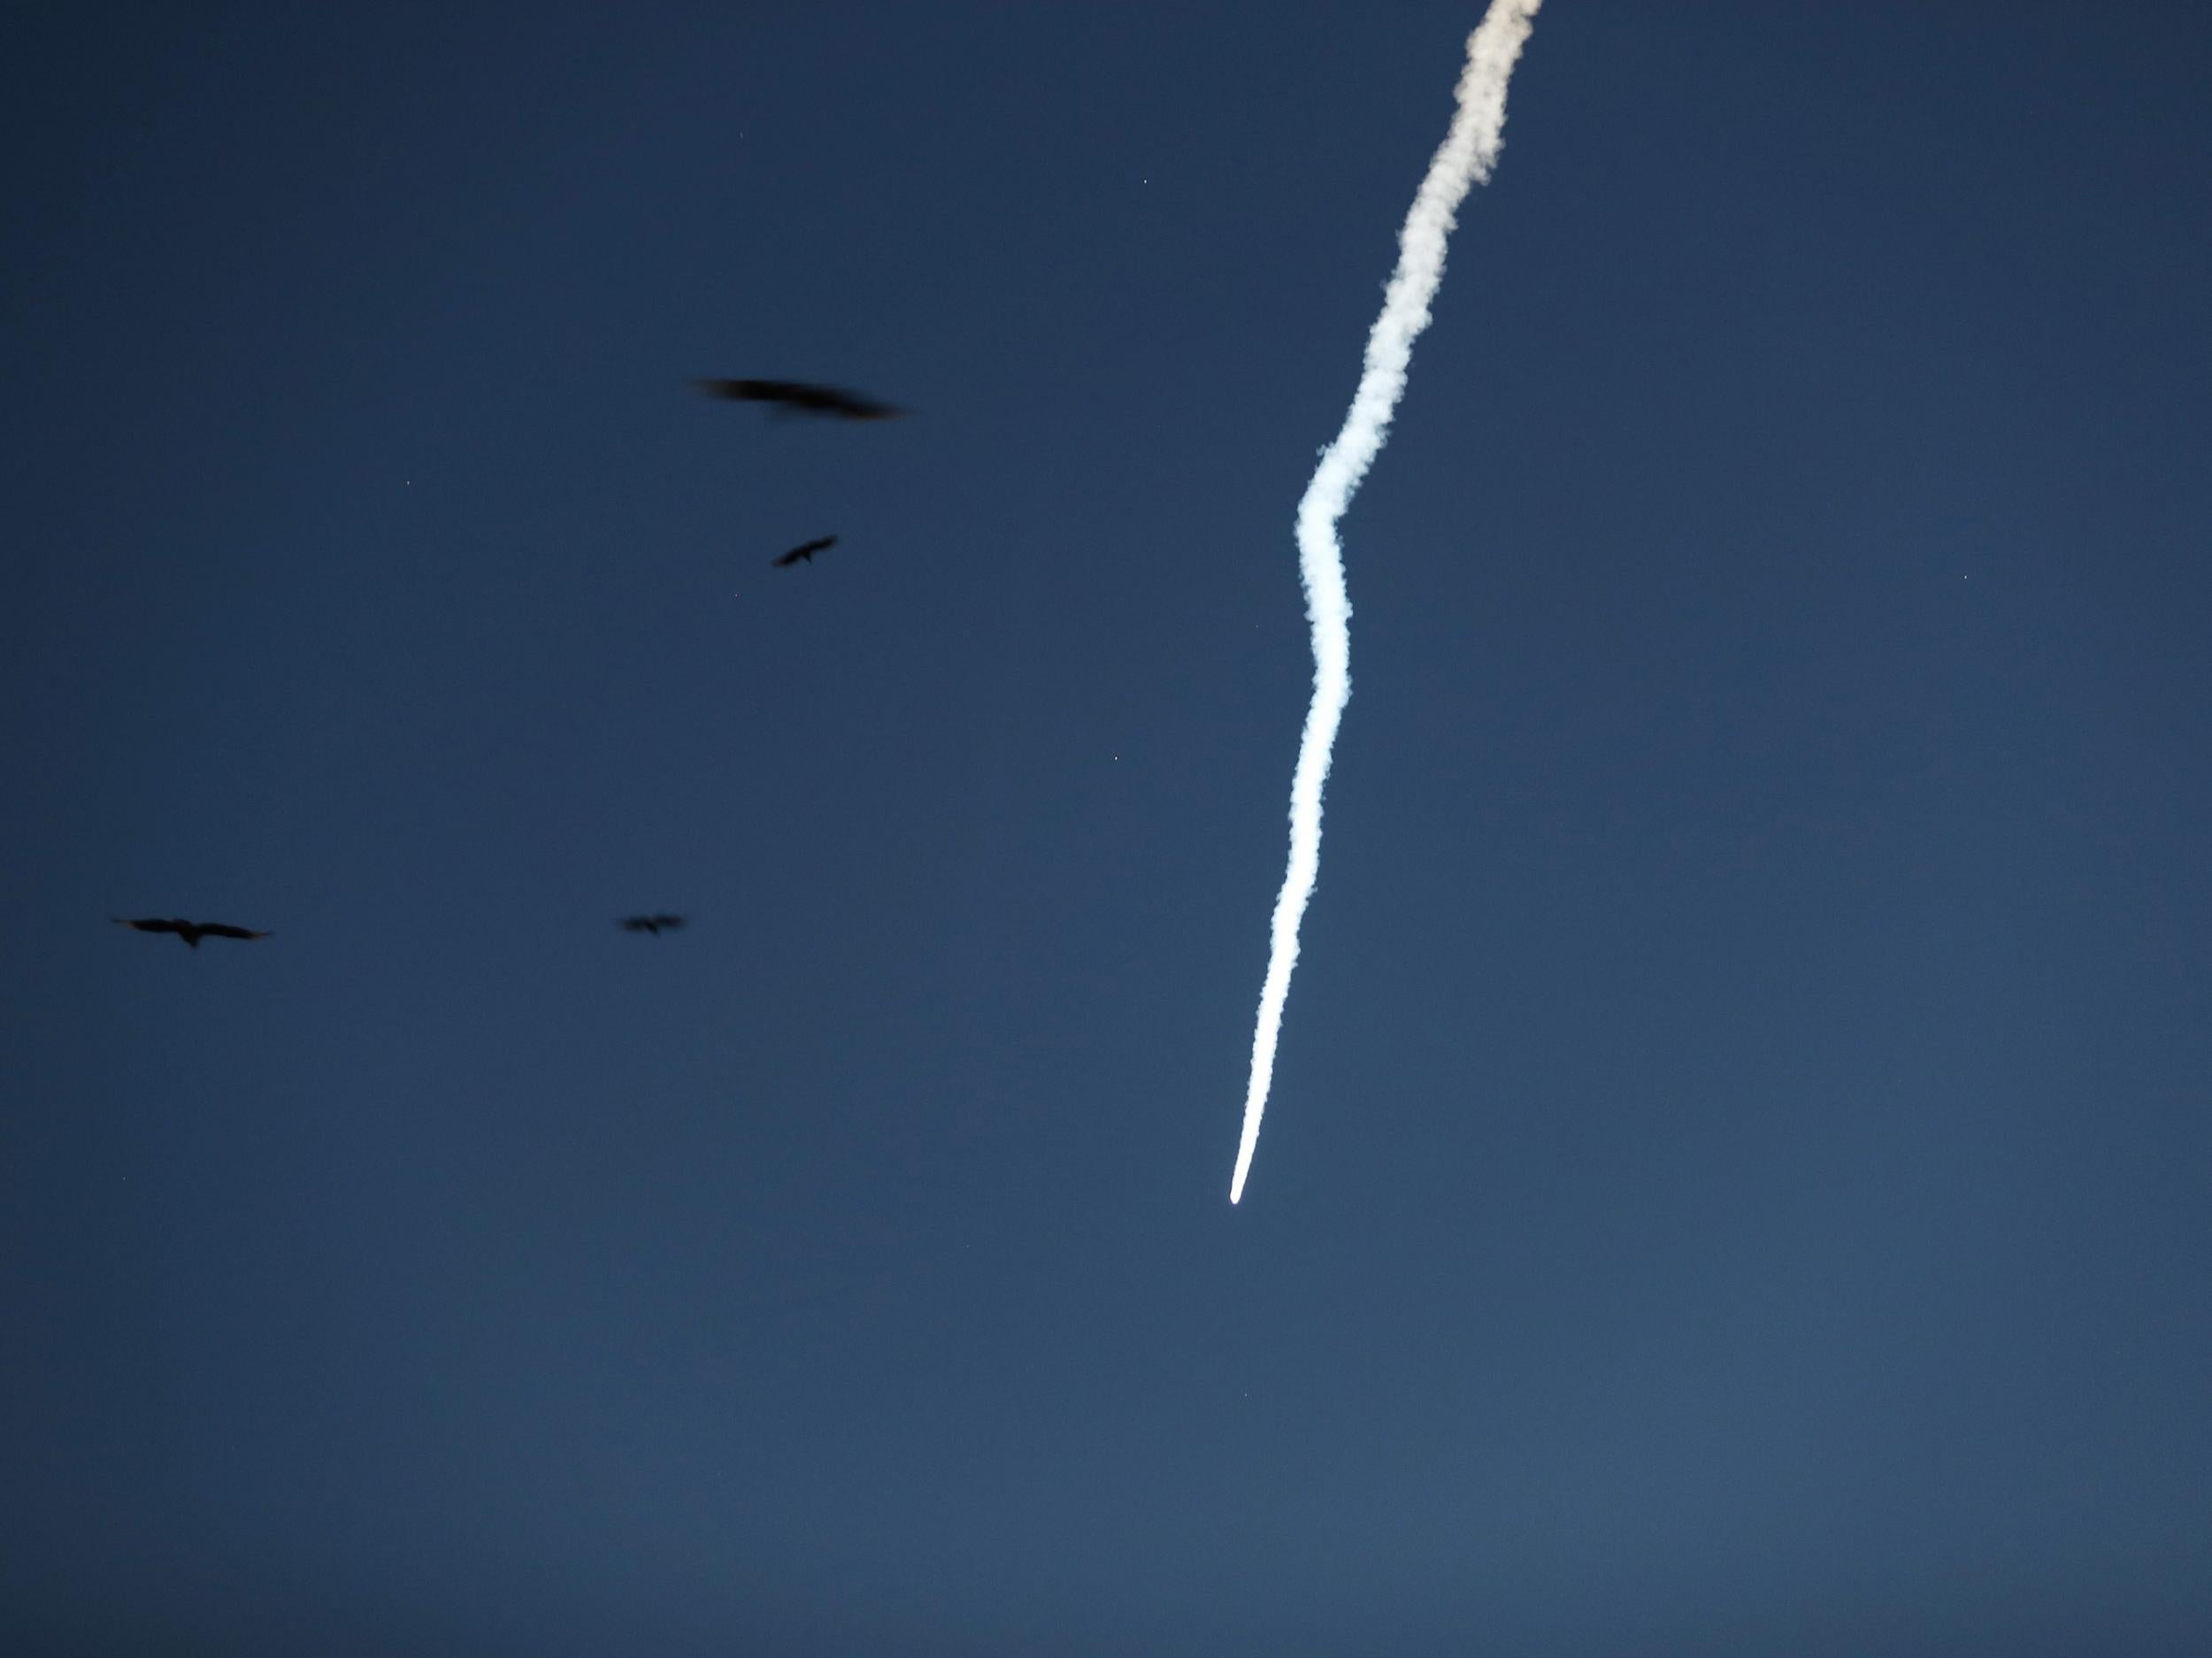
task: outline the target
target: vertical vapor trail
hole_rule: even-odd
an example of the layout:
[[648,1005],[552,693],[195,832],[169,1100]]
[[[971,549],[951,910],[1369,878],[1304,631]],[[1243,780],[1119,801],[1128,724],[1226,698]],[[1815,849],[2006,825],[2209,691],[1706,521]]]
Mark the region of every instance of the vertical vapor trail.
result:
[[1232,1185],[1231,1203],[1241,1199],[1270,1089],[1284,1004],[1299,948],[1298,929],[1317,876],[1323,788],[1343,710],[1348,697],[1348,602],[1336,527],[1383,443],[1404,386],[1413,342],[1431,319],[1430,304],[1441,279],[1447,240],[1471,183],[1489,178],[1501,147],[1508,82],[1541,0],[1494,0],[1468,42],[1468,62],[1456,88],[1457,108],[1448,135],[1433,157],[1400,234],[1400,257],[1368,340],[1361,380],[1341,430],[1325,452],[1298,509],[1296,533],[1316,664],[1313,695],[1305,722],[1291,791],[1289,859],[1272,917],[1270,958],[1259,1006],[1240,1141]]

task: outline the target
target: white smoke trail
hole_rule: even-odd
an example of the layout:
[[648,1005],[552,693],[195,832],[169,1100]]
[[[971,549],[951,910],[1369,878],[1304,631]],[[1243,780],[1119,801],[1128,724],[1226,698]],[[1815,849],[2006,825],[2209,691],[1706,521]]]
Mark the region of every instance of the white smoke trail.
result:
[[1457,108],[1450,129],[1431,164],[1400,234],[1400,257],[1367,343],[1362,376],[1343,426],[1322,457],[1298,509],[1296,533],[1316,662],[1314,687],[1293,779],[1289,863],[1272,916],[1270,959],[1260,1001],[1241,1137],[1230,1194],[1233,1205],[1241,1198],[1271,1086],[1283,1009],[1299,949],[1298,929],[1317,877],[1323,788],[1336,734],[1348,695],[1348,603],[1336,526],[1385,440],[1405,382],[1413,342],[1427,325],[1456,210],[1474,180],[1487,180],[1501,148],[1508,82],[1541,0],[1495,0],[1468,42],[1468,61],[1456,89]]

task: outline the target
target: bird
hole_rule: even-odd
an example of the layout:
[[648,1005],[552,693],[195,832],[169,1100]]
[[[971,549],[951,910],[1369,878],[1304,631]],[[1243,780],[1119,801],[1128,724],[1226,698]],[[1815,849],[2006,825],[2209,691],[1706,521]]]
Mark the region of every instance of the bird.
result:
[[669,913],[657,913],[650,915],[639,915],[622,918],[617,924],[621,929],[635,933],[647,933],[657,937],[663,930],[679,930],[687,925],[685,917]]
[[787,410],[855,420],[876,420],[897,418],[907,411],[852,390],[803,382],[769,380],[701,378],[695,380],[695,387],[705,395],[725,400],[768,403]]
[[776,557],[772,563],[774,568],[788,568],[801,562],[810,563],[816,554],[834,545],[839,538],[833,534],[809,541]]
[[254,930],[217,922],[198,923],[177,918],[132,918],[111,917],[116,923],[148,933],[173,933],[181,938],[187,945],[196,949],[204,936],[250,940],[264,939],[273,935],[270,932]]

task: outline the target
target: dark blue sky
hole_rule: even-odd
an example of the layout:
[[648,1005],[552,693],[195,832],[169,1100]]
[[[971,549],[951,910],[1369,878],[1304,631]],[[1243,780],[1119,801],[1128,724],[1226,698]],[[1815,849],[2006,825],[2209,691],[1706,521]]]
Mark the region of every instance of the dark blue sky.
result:
[[[1347,522],[1355,680],[1267,1130],[1243,1207],[1225,1201],[1309,664],[1290,525],[1317,448],[1333,434],[1479,4],[35,7],[0,35],[0,1637],[25,1654],[1471,1654],[2200,1653],[2212,1648],[2212,649],[2211,14],[2197,5],[1551,2],[1519,69],[1498,179],[1469,204],[1394,436]],[[918,412],[874,427],[776,420],[693,395],[692,374],[778,374],[862,386]],[[154,913],[275,928],[266,943],[185,948],[105,923]],[[660,907],[695,925],[656,941],[610,924]],[[791,572],[768,557],[830,532],[839,547]]]

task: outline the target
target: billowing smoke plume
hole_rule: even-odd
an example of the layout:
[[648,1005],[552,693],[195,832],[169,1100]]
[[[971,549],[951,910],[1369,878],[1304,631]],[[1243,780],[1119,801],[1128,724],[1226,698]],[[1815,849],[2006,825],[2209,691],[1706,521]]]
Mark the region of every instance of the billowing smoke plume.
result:
[[1270,959],[1260,1001],[1241,1136],[1231,1191],[1232,1204],[1239,1201],[1250,1167],[1270,1088],[1284,1004],[1298,951],[1298,929],[1317,876],[1323,787],[1348,690],[1348,603],[1336,527],[1382,444],[1404,386],[1413,342],[1427,325],[1456,210],[1473,181],[1488,178],[1501,148],[1508,81],[1541,0],[1495,0],[1468,42],[1468,62],[1456,88],[1457,111],[1402,228],[1400,257],[1367,344],[1362,377],[1343,427],[1323,456],[1299,507],[1296,531],[1316,664],[1314,687],[1293,779],[1289,863],[1272,917]]

